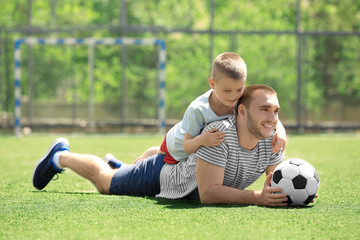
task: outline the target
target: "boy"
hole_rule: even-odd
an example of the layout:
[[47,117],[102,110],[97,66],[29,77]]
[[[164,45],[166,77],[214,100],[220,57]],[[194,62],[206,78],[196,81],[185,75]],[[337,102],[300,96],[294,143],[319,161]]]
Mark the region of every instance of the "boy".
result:
[[[174,164],[187,159],[190,154],[195,152],[202,146],[213,147],[217,146],[224,141],[225,133],[216,131],[219,129],[214,128],[200,134],[205,125],[211,122],[227,118],[234,113],[234,107],[237,101],[242,95],[247,75],[247,68],[245,62],[237,53],[225,52],[216,57],[212,65],[211,76],[208,81],[211,89],[193,101],[186,110],[182,121],[173,126],[166,135],[160,147],[152,147],[145,151],[143,155],[136,160],[135,163],[155,154],[162,154],[166,155],[164,161],[169,164]],[[280,149],[284,150],[286,143],[286,132],[280,121],[277,125],[277,130],[274,136],[273,149],[275,153]],[[121,166],[122,162],[113,157],[110,153],[103,159],[112,166],[116,168]]]

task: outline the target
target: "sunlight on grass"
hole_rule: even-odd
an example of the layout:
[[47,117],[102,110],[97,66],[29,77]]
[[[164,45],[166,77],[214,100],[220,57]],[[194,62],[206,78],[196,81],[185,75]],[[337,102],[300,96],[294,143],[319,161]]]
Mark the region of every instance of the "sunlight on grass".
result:
[[[319,172],[321,183],[318,193],[319,197],[314,204],[304,208],[269,208],[253,206],[203,206],[198,201],[182,200],[170,200],[146,197],[108,196],[98,194],[93,185],[69,170],[56,181],[51,182],[44,191],[36,191],[32,186],[31,180],[33,168],[38,160],[57,136],[40,136],[17,138],[9,136],[0,137],[0,159],[1,163],[0,202],[0,239],[60,239],[104,239],[263,239],[264,237],[272,239],[339,239],[358,239],[360,235],[360,196],[359,192],[360,180],[358,173],[360,169],[360,138],[355,135],[317,135],[289,136],[286,159],[295,157],[302,158],[311,163]],[[146,136],[100,135],[68,135],[72,151],[82,153],[91,153],[101,157],[110,152],[124,161],[131,164],[146,148],[161,144],[162,137]],[[264,177],[262,177],[249,188],[262,189]]]

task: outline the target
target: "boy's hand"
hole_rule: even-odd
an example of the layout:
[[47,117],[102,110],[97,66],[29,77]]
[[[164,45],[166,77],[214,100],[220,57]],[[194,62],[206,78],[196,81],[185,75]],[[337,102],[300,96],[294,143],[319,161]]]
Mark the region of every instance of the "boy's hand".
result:
[[273,152],[278,152],[280,149],[283,153],[285,151],[287,139],[286,136],[286,131],[283,125],[280,120],[277,123],[276,131],[272,139],[272,142]]
[[218,132],[218,128],[214,128],[209,130],[208,131],[201,134],[201,145],[210,147],[214,147],[219,145],[219,144],[225,140],[225,133],[223,132]]
[[277,130],[273,136],[272,141],[273,152],[277,152],[280,150],[282,151],[280,152],[284,152],[286,147],[286,135],[281,137]]

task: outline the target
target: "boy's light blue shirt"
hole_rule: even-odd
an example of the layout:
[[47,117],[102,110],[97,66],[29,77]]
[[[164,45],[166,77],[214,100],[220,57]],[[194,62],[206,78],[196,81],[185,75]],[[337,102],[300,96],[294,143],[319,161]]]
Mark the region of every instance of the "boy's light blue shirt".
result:
[[178,161],[183,161],[188,158],[189,154],[185,152],[183,145],[184,138],[186,133],[194,137],[198,136],[202,130],[208,123],[230,117],[231,115],[218,116],[214,113],[209,104],[209,98],[213,90],[211,89],[200,96],[192,102],[186,110],[182,121],[178,123],[170,129],[166,136],[166,145],[169,152],[174,159]]

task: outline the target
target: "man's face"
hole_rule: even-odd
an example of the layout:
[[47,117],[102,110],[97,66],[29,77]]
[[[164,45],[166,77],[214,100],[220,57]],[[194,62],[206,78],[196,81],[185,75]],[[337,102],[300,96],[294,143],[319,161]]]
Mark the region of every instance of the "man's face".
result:
[[253,135],[259,139],[263,139],[266,138],[271,137],[272,132],[275,130],[278,119],[278,115],[280,110],[279,102],[276,96],[260,90],[255,92],[254,91],[252,98],[249,109],[246,111],[248,112],[247,117],[247,125],[248,129]]

